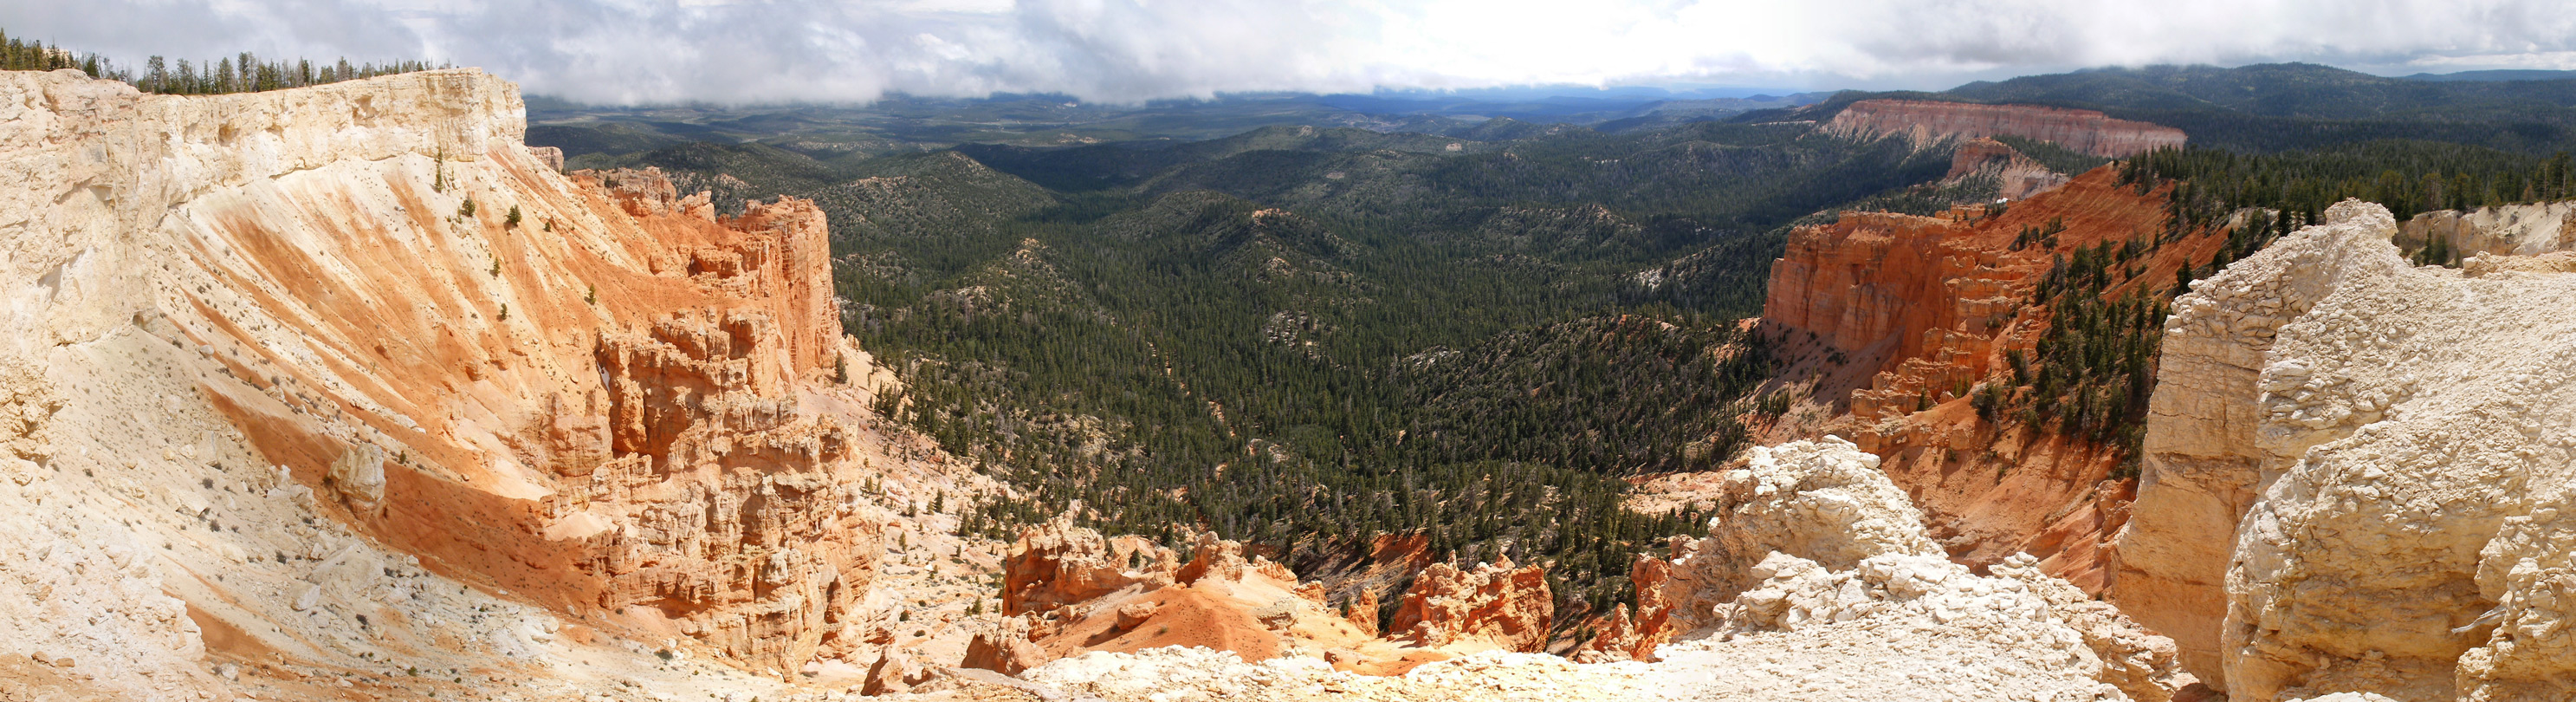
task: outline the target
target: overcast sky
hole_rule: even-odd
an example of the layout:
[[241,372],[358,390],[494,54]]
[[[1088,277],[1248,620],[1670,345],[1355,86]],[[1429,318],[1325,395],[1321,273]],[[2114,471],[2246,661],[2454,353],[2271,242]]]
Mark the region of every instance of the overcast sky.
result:
[[209,59],[247,50],[273,57],[419,59],[482,67],[520,82],[527,92],[601,103],[673,102],[865,101],[888,91],[931,95],[1048,92],[1107,102],[1253,91],[1363,92],[1381,88],[1462,88],[1543,84],[1707,84],[1792,89],[1949,87],[1965,80],[2109,65],[2310,61],[2386,73],[2501,68],[2576,68],[2576,16],[2562,0],[1703,0],[850,0],[72,0],[0,0],[0,29],[135,63],[148,54]]

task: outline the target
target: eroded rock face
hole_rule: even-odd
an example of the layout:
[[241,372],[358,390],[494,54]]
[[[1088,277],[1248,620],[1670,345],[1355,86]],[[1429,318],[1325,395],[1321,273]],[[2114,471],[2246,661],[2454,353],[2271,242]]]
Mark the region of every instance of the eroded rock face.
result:
[[[1970,207],[1939,217],[1872,214],[1845,215],[1836,223],[1800,228],[1774,268],[1762,328],[1780,342],[1785,379],[1816,378],[1812,385],[1786,388],[1811,392],[1817,415],[1847,414],[1815,425],[1772,429],[1777,441],[1836,432],[1883,459],[1881,466],[1924,512],[1934,536],[1955,559],[1986,566],[2019,551],[2041,556],[2043,568],[2096,593],[2106,585],[2111,559],[2108,544],[2127,519],[2133,482],[2116,477],[2130,456],[2080,435],[2061,435],[2009,412],[1982,418],[1964,395],[1982,383],[2010,383],[2011,353],[2031,357],[2052,323],[2048,304],[2037,298],[2037,283],[2060,258],[2081,247],[2121,246],[2165,225],[2165,191],[2122,186],[2112,169],[2098,169],[1997,212]],[[2179,269],[2207,262],[2227,240],[2215,231],[2200,231],[2169,241],[2154,237],[2134,260],[2136,275],[2106,291],[2106,297],[2159,292]],[[1648,493],[1681,502],[1712,488],[1712,475],[1667,479],[1647,486]]]
[[1705,539],[1675,541],[1669,560],[1644,558],[1631,570],[1640,606],[1627,640],[1596,640],[1595,650],[1617,650],[1632,658],[1648,658],[1656,646],[1716,625],[1717,609],[1766,578],[1755,566],[1775,552],[1848,570],[1864,559],[1881,554],[1941,554],[1939,546],[1925,537],[1921,514],[1879,469],[1880,460],[1844,439],[1829,437],[1749,450],[1745,467],[1725,474]]
[[[2058,693],[2086,698],[2112,688],[2130,699],[2164,700],[2193,680],[2179,669],[2173,645],[2038,567],[2038,559],[2020,553],[1995,564],[1992,576],[1979,576],[1948,560],[1920,524],[1921,515],[1881,470],[1878,459],[1839,438],[1753,449],[1744,468],[1727,474],[1706,539],[1676,542],[1673,560],[1643,559],[1633,571],[1641,613],[1585,647],[1611,657],[1659,659],[1680,689],[1737,699],[1967,699],[2004,696],[2043,699]],[[1811,673],[1794,661],[1812,661],[1833,671]]]
[[2148,438],[2151,476],[2122,545],[2123,569],[2112,594],[2125,611],[2179,638],[2196,673],[2221,674],[2231,696],[2258,699],[2364,690],[2403,700],[2565,698],[2570,694],[2571,639],[2556,632],[2567,617],[2565,556],[2576,541],[2560,520],[2570,493],[2565,418],[2576,406],[2559,340],[2576,333],[2564,310],[2576,300],[2576,277],[2498,267],[2482,275],[2408,265],[2388,241],[2397,225],[2379,206],[2347,201],[2329,210],[2326,225],[2304,229],[2193,288],[2169,324],[2164,376]]
[[1016,675],[1044,663],[1047,659],[1045,652],[1030,640],[1031,627],[1025,617],[1009,617],[993,630],[978,633],[970,643],[960,666],[966,668],[989,670],[1008,675]]
[[[1830,438],[1756,449],[1746,468],[1728,476],[1728,490],[1706,538],[1689,545],[1654,598],[1641,593],[1640,600],[1672,602],[1672,625],[1717,630],[1659,647],[1656,653],[1684,684],[1763,698],[1754,691],[1807,694],[1809,699],[1959,699],[2007,696],[2046,699],[2052,694],[2088,697],[2114,690],[2132,699],[2163,700],[2192,679],[2178,671],[2171,642],[2147,632],[2065,582],[2042,572],[2028,554],[2005,558],[1988,578],[1949,561],[1923,531],[1919,514],[1866,454],[1850,443]],[[1841,673],[1830,676],[1779,673],[1729,661],[1780,660],[1784,657],[1831,662]]]
[[[840,332],[831,297],[823,216],[809,203],[783,199],[725,219],[650,172],[629,173],[612,189],[597,174],[568,177],[519,142],[525,126],[515,87],[476,71],[451,69],[240,96],[159,97],[65,73],[2,73],[0,219],[27,224],[0,232],[0,371],[0,410],[40,420],[0,437],[14,459],[51,464],[26,476],[52,494],[128,495],[143,502],[112,509],[32,496],[12,512],[82,524],[60,542],[147,544],[166,559],[130,560],[166,585],[127,607],[159,612],[155,597],[232,635],[213,656],[271,649],[320,664],[357,664],[382,645],[458,661],[546,656],[564,619],[608,635],[669,641],[743,665],[784,670],[856,647],[831,635],[871,579],[885,512],[857,487],[926,455],[917,438],[875,424],[867,409],[880,375]],[[119,620],[0,607],[0,624],[30,636],[133,643],[84,649],[150,694],[147,671],[176,669],[156,637]],[[491,615],[496,631],[451,631],[460,611]]]
[[2576,227],[2569,226],[2576,218],[2576,201],[2506,205],[2468,210],[2443,210],[2419,213],[2401,224],[2392,241],[2405,250],[2416,250],[2438,237],[2462,259],[2478,253],[2518,256],[2531,256],[2576,249]]
[[[1977,576],[1937,555],[1889,553],[1872,556],[1845,570],[1830,569],[1806,559],[1776,552],[1749,569],[1759,583],[1719,609],[1722,634],[1663,646],[1658,668],[1669,672],[1677,698],[1771,700],[1971,699],[2167,699],[2190,678],[2174,672],[2168,643],[2131,625],[2090,628],[2106,637],[2088,636],[2057,603],[2064,598],[2084,599],[2078,591],[2029,567],[2036,560],[2023,556],[2006,561],[2036,580]],[[2126,658],[2118,665],[2106,665],[2105,653]]]
[[2143,122],[2114,119],[2096,111],[2024,105],[1992,105],[1965,103],[1883,99],[1854,102],[1823,127],[1829,133],[1868,137],[1903,136],[1920,145],[1951,138],[1970,139],[2002,135],[2054,142],[2072,150],[2102,157],[2123,158],[2157,148],[2183,146],[2187,137],[2181,130]]
[[1953,182],[1972,177],[1993,178],[1997,185],[1997,197],[2010,200],[2019,200],[2060,187],[2070,181],[2072,175],[2057,173],[2000,141],[1979,136],[1961,143],[1954,154],[1951,168],[1943,180]]
[[1005,560],[1001,611],[1006,618],[1033,612],[1046,612],[1095,599],[1137,585],[1160,586],[1174,583],[1177,560],[1171,552],[1136,536],[1108,539],[1090,529],[1074,526],[1070,520],[1060,518],[1026,532],[1013,544]]
[[[1416,667],[1398,677],[1363,678],[1332,670],[1335,654],[1247,662],[1214,650],[1182,648],[1087,653],[1056,660],[1027,673],[1032,680],[1114,700],[1329,699],[1844,700],[2167,700],[2191,679],[2176,669],[2172,647],[2022,556],[2004,559],[1993,576],[1979,576],[1944,557],[1915,521],[1916,515],[1870,457],[1847,442],[1831,440],[1763,448],[1751,467],[1732,477],[1730,498],[1691,557],[1638,599],[1698,629],[1633,660],[1577,665],[1559,658],[1490,651]],[[1443,591],[1479,594],[1458,601],[1474,604],[1505,599],[1485,595],[1525,570],[1498,564],[1463,573],[1437,565],[1423,575]],[[1617,657],[1637,642],[1598,642],[1584,658]],[[1668,569],[1641,565],[1638,571],[1659,578]],[[1786,550],[1811,553],[1833,565],[1794,555]]]
[[1483,564],[1472,570],[1462,571],[1445,563],[1434,564],[1418,576],[1393,617],[1390,628],[1424,646],[1445,646],[1465,640],[1481,640],[1511,651],[1534,652],[1545,646],[1553,619],[1553,600],[1543,570],[1536,566],[1518,567],[1507,561],[1497,564]]

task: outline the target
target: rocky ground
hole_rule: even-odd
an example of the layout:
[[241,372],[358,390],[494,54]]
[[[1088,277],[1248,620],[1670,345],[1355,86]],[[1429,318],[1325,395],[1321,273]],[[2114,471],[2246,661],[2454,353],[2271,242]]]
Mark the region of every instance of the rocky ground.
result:
[[[1957,699],[2167,701],[2193,680],[2178,670],[2171,642],[2151,634],[2067,583],[2042,573],[2028,555],[2009,559],[1984,576],[1949,561],[1924,533],[1919,513],[1877,468],[1877,460],[1849,443],[1831,439],[1757,449],[1745,468],[1727,476],[1707,538],[1687,545],[1639,595],[1647,605],[1621,639],[1609,634],[1591,650],[1613,657],[1653,659],[1595,663],[1504,651],[1478,652],[1413,666],[1397,675],[1369,676],[1338,669],[1328,656],[1287,655],[1255,661],[1204,646],[1071,654],[1030,668],[1021,677],[1064,694],[1122,701],[1371,699],[1790,700]],[[1093,553],[1093,546],[1050,549],[1060,555]]]

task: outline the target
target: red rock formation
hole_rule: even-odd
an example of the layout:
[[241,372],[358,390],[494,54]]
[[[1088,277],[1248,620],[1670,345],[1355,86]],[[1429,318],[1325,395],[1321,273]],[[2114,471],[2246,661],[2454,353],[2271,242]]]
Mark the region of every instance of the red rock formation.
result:
[[2148,123],[2113,119],[2097,111],[2024,105],[1993,105],[1970,103],[1880,99],[1851,103],[1822,128],[1829,133],[1866,138],[1904,136],[1921,145],[1952,138],[1971,139],[2001,135],[2055,142],[2071,150],[2103,157],[2124,157],[2162,147],[2180,147],[2187,139],[2179,129]]
[[995,671],[1007,675],[1015,675],[1042,664],[1047,660],[1046,652],[1029,639],[1031,628],[1029,622],[1025,617],[1012,617],[1003,620],[1002,625],[991,631],[979,632],[971,641],[960,667]]
[[[2058,254],[2107,241],[2124,241],[2163,230],[2163,193],[2136,194],[2104,167],[1986,218],[1980,210],[1961,210],[1942,217],[1846,213],[1837,223],[1798,229],[1775,267],[1762,324],[1767,333],[1800,340],[1813,333],[1821,350],[1840,353],[1850,365],[1871,372],[1866,388],[1819,387],[1829,399],[1848,391],[1847,416],[1824,426],[1883,458],[1882,468],[1924,508],[1932,532],[1957,558],[1973,565],[1989,564],[2019,550],[2042,556],[2042,568],[2096,593],[2104,586],[2108,540],[2125,521],[2135,481],[2110,479],[2119,457],[2088,441],[2060,436],[2006,420],[2002,425],[1977,418],[1960,391],[2001,371],[2006,350],[2032,350],[2047,328],[2046,309],[2032,299],[2035,282]],[[2208,260],[2224,238],[2197,234],[2152,247],[2132,281],[2112,291],[2119,295],[2135,285],[2171,285],[2175,268]],[[2053,247],[2011,248],[2021,231],[2055,221],[2065,224]],[[1836,375],[1829,360],[1809,358],[1790,368],[1787,376]]]
[[1425,646],[1443,646],[1474,639],[1512,651],[1538,651],[1546,645],[1553,620],[1553,600],[1541,567],[1516,567],[1507,560],[1499,564],[1485,564],[1471,571],[1461,571],[1444,563],[1433,565],[1418,576],[1391,621],[1391,629]]
[[1678,634],[1671,620],[1675,603],[1666,585],[1672,578],[1672,561],[1678,559],[1687,539],[1676,537],[1672,547],[1673,553],[1663,558],[1640,555],[1633,564],[1630,578],[1638,603],[1633,611],[1626,605],[1620,605],[1606,621],[1597,635],[1578,648],[1577,657],[1599,659],[1654,660],[1655,647],[1669,642]]
[[[113,521],[52,505],[65,524],[113,525],[121,542],[163,544],[160,585],[132,585],[100,611],[171,612],[148,631],[98,629],[64,636],[117,644],[127,679],[206,668],[194,659],[212,654],[303,666],[377,666],[387,655],[463,669],[528,659],[535,645],[623,640],[570,655],[634,656],[634,641],[744,668],[791,671],[862,648],[853,610],[875,581],[887,497],[931,474],[927,441],[879,423],[868,409],[882,378],[842,334],[831,293],[825,221],[811,203],[788,199],[719,218],[703,194],[684,197],[654,170],[563,175],[548,155],[523,145],[524,118],[516,87],[475,70],[436,70],[268,93],[165,97],[62,73],[0,72],[12,112],[0,152],[11,173],[0,211],[32,225],[10,234],[0,270],[16,300],[0,354],[0,414],[27,417],[12,404],[45,403],[46,444],[81,447],[51,459],[59,473],[155,496],[192,495],[179,509],[122,507]],[[36,357],[51,377],[29,380],[9,368]],[[0,449],[27,456],[18,432],[0,432]],[[523,627],[458,630],[460,619]],[[56,616],[57,629],[107,620]]]
[[[1008,672],[1091,651],[1130,652],[1167,646],[1200,646],[1231,652],[1247,662],[1294,654],[1323,654],[1338,670],[1390,676],[1465,651],[1493,649],[1536,650],[1545,644],[1553,606],[1541,569],[1488,567],[1469,573],[1434,565],[1407,596],[1396,637],[1379,637],[1377,591],[1356,586],[1340,608],[1333,606],[1324,585],[1303,581],[1285,566],[1261,556],[1246,557],[1243,545],[1203,533],[1193,541],[1191,561],[1179,564],[1173,552],[1131,535],[1109,539],[1060,519],[1024,532],[1004,562],[1004,610],[1011,618],[972,641],[963,666]],[[1381,538],[1379,554],[1392,564],[1411,563],[1423,543],[1420,538]]]
[[1002,614],[1007,617],[1046,612],[1092,600],[1135,586],[1159,587],[1175,583],[1175,555],[1137,536],[1105,539],[1095,531],[1074,526],[1069,519],[1060,518],[1023,533],[1006,556],[1003,573]]
[[1990,138],[1980,137],[1961,143],[1954,154],[1951,170],[1945,175],[1945,181],[1957,181],[1973,177],[1986,177],[1996,179],[1999,199],[2017,200],[2060,187],[2071,179],[2070,175],[2057,173],[2009,146]]

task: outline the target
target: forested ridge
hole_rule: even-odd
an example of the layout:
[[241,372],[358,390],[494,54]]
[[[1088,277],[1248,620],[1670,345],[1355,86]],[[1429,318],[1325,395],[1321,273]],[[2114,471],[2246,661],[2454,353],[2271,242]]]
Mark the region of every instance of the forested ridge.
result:
[[[1496,142],[1346,129],[1271,127],[1205,143],[1117,143],[1048,149],[973,145],[925,154],[861,158],[755,145],[698,144],[615,157],[702,178],[740,173],[739,196],[785,191],[818,199],[832,218],[848,329],[907,381],[909,392],[883,408],[1006,479],[1017,496],[981,504],[968,527],[1001,539],[1078,504],[1087,524],[1182,543],[1186,529],[1210,529],[1301,567],[1335,564],[1380,535],[1424,532],[1438,558],[1553,563],[1569,622],[1627,597],[1626,562],[1670,535],[1692,532],[1698,514],[1638,515],[1616,508],[1634,474],[1716,467],[1743,447],[1771,361],[1764,340],[1741,333],[1735,321],[1758,314],[1769,266],[1790,227],[1850,207],[1930,214],[1991,197],[1992,183],[1940,180],[1949,151],[1824,137],[1801,125],[1703,122],[1620,134],[1557,128]],[[2009,380],[1973,388],[1980,412],[2044,419],[2053,430],[2134,451],[2164,311],[2183,283],[2251,253],[2345,194],[2408,201],[2400,212],[2564,192],[2548,157],[2421,140],[2366,142],[2256,154],[2202,147],[2149,154],[2116,164],[2141,191],[2172,184],[2167,231],[2068,253],[2037,299],[2057,322]],[[2228,232],[2223,252],[2168,281],[2137,281],[2133,261],[2162,238],[2212,230],[2247,207],[2269,211]],[[2077,170],[2104,163],[2040,142],[2007,142],[2053,167]]]
[[1003,539],[1078,502],[1103,531],[1150,534],[1180,545],[1188,529],[1210,529],[1304,568],[1342,560],[1382,535],[1425,533],[1435,558],[1548,563],[1569,616],[1626,600],[1629,561],[1699,521],[1696,513],[1641,515],[1619,508],[1633,474],[1714,468],[1745,446],[1749,390],[1770,376],[1768,346],[1737,323],[1758,313],[1767,268],[1791,222],[1835,203],[1939,177],[1948,155],[1770,127],[1705,124],[1627,136],[1572,130],[1504,143],[1330,129],[1269,128],[1212,143],[1159,147],[1108,145],[1051,150],[984,147],[876,160],[851,182],[812,191],[834,221],[848,329],[909,382],[884,408],[1005,477],[1020,496],[984,504],[969,526]]
[[187,95],[255,92],[300,87],[441,68],[424,61],[397,61],[384,64],[366,63],[353,64],[344,58],[329,63],[305,59],[265,61],[250,52],[208,61],[170,60],[158,55],[148,57],[140,68],[121,67],[99,53],[75,53],[62,47],[11,37],[0,30],[0,70],[48,70],[77,69],[93,77],[128,82],[144,92]]

